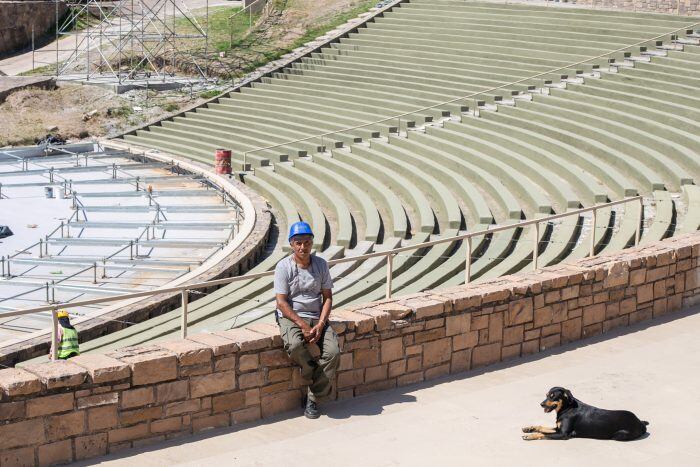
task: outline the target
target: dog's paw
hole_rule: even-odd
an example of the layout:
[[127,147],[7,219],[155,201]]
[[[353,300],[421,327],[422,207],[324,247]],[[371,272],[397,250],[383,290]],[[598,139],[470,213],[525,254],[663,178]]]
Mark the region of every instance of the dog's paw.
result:
[[541,438],[535,433],[536,434],[527,434],[522,436],[522,439],[525,440],[536,440]]
[[522,432],[527,433],[531,433],[536,431],[536,427],[532,426],[527,426],[522,428]]

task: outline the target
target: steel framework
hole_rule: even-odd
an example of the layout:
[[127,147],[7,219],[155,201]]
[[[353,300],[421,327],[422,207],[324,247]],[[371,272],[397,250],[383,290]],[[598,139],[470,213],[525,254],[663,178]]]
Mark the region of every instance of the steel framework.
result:
[[[208,76],[208,0],[206,6],[206,24],[203,28],[181,0],[69,0],[68,12],[63,18],[59,18],[58,0],[56,0],[56,30],[55,69],[57,78],[124,83],[149,80],[166,82],[175,80],[175,71],[185,62],[197,71],[197,80],[205,80]],[[203,50],[204,53],[192,53],[196,49]]]

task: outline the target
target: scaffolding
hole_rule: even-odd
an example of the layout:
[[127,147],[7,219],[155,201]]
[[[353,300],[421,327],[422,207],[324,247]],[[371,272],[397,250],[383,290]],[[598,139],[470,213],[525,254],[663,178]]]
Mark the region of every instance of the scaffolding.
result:
[[[115,84],[121,87],[131,84],[134,88],[166,82],[175,86],[208,79],[209,15],[208,0],[206,4],[206,23],[203,28],[182,0],[72,0],[68,2],[68,14],[59,18],[59,2],[56,0],[56,25],[55,72],[58,79]],[[184,66],[195,71],[195,77],[183,78],[175,73]]]

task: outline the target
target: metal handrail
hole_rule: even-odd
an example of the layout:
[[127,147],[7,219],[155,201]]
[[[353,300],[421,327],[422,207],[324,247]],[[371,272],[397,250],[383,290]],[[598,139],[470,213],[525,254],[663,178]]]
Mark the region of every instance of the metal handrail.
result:
[[[386,298],[390,298],[392,294],[393,257],[402,252],[421,249],[444,243],[466,240],[468,246],[465,258],[465,283],[469,283],[471,279],[472,238],[530,226],[534,226],[533,265],[534,270],[538,270],[539,224],[545,223],[571,216],[577,216],[591,211],[592,217],[589,256],[595,256],[595,231],[596,215],[598,210],[632,202],[638,202],[639,206],[637,228],[635,232],[635,245],[639,244],[643,214],[643,196],[634,196],[615,201],[548,216],[527,220],[512,224],[505,225],[424,242],[383,251],[336,259],[327,261],[329,265],[333,265],[353,261],[361,261],[372,258],[383,256],[387,258]],[[140,292],[130,293],[111,297],[107,297],[78,301],[62,304],[54,304],[2,313],[0,317],[18,316],[47,311],[51,311],[54,316],[59,308],[72,308],[151,296],[166,293],[180,293],[182,298],[182,313],[181,336],[185,337],[187,333],[187,321],[188,295],[189,291],[197,289],[218,286],[240,281],[256,279],[273,275],[275,271],[264,271],[256,273],[172,287],[166,287]],[[52,328],[52,336],[57,336],[57,330]],[[56,343],[53,348],[58,348]],[[54,319],[54,325],[58,322]]]
[[399,120],[399,132],[400,130],[400,119],[404,117],[428,110],[434,109],[438,107],[473,98],[483,94],[498,90],[515,85],[580,65],[621,52],[625,51],[631,48],[645,44],[676,33],[680,31],[691,29],[700,24],[700,21],[695,23],[646,39],[631,44],[590,58],[535,74],[521,79],[445,101],[408,112],[395,115],[371,122],[305,137],[251,150],[245,151],[243,155],[243,171],[246,167],[247,155],[257,152],[276,148],[313,139],[325,137],[336,134],[363,128],[394,120]]

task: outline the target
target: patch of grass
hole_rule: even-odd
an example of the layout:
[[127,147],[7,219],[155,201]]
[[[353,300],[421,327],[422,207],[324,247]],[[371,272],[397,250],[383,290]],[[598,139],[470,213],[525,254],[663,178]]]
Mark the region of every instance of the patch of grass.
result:
[[121,106],[107,109],[107,115],[115,117],[126,117],[131,116],[134,112],[131,106],[123,105]]
[[307,30],[304,35],[295,40],[288,50],[290,51],[305,44],[345,23],[349,20],[356,17],[361,14],[366,12],[376,4],[377,0],[372,0],[370,1],[365,1],[354,8],[345,12],[334,15],[318,26]]
[[199,94],[200,97],[204,99],[210,99],[215,97],[221,93],[221,91],[217,90],[207,90],[209,91],[204,91],[200,93]]
[[56,74],[56,64],[46,65],[40,67],[36,67],[35,69],[22,72],[17,75],[20,76],[47,76]]
[[[250,25],[255,23],[259,17],[259,14],[253,14],[252,19],[248,12],[242,12],[242,8],[238,7],[224,7],[220,8],[211,8],[208,17],[200,11],[194,11],[193,15],[202,29],[206,31],[208,26],[208,33],[210,45],[215,52],[223,52],[231,50],[248,31]],[[175,24],[178,33],[188,34],[194,34],[198,33],[197,29],[187,18],[177,18]]]
[[179,105],[175,103],[169,102],[171,103],[167,103],[160,107],[165,111],[168,112],[173,112],[179,109]]

